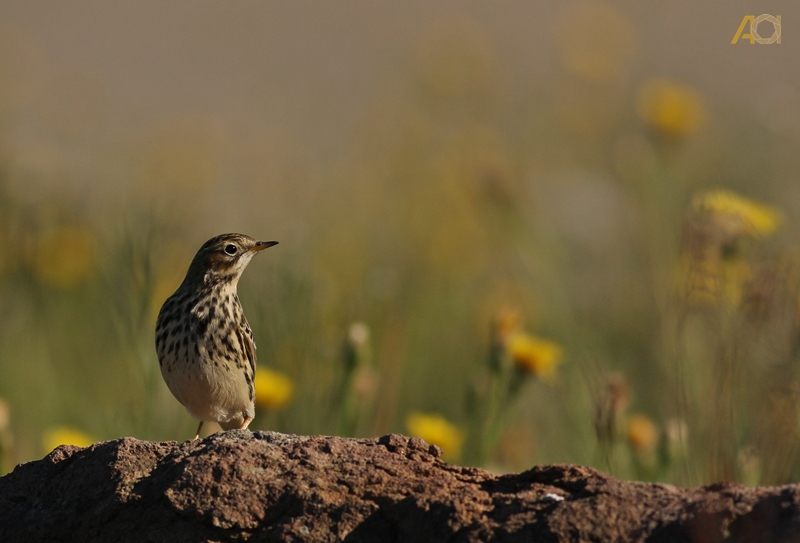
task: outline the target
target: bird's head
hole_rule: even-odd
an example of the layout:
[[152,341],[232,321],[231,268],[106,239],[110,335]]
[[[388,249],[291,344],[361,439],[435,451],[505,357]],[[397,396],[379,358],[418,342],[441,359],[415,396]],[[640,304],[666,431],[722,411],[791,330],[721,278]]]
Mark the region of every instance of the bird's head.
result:
[[242,273],[250,261],[257,253],[278,243],[277,241],[258,241],[246,235],[234,233],[218,235],[207,241],[198,251],[193,260],[187,273],[186,280],[196,280],[214,284],[222,282],[230,282],[236,285]]

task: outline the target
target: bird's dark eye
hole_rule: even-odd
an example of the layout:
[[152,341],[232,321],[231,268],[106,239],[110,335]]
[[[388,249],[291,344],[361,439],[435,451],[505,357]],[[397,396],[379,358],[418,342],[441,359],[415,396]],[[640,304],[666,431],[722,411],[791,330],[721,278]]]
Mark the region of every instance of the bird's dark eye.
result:
[[237,254],[237,250],[238,250],[236,246],[232,244],[229,244],[225,246],[224,251],[227,255],[233,256]]

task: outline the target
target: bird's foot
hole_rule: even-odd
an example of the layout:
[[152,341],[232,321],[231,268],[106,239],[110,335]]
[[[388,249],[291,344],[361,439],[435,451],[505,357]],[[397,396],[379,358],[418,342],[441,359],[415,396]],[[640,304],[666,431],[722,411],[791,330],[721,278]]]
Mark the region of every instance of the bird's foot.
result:
[[200,437],[200,432],[203,426],[203,422],[205,421],[200,421],[200,422],[197,429],[195,437],[194,436],[193,440],[198,440]]

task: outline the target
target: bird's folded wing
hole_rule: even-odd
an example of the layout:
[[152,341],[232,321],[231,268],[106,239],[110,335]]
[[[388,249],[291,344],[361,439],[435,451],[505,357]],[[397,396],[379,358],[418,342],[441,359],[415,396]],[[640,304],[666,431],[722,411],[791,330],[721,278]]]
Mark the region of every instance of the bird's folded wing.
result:
[[244,350],[245,355],[250,364],[254,376],[255,375],[256,367],[256,347],[251,328],[250,327],[246,319],[243,319],[243,326],[239,331],[239,338]]

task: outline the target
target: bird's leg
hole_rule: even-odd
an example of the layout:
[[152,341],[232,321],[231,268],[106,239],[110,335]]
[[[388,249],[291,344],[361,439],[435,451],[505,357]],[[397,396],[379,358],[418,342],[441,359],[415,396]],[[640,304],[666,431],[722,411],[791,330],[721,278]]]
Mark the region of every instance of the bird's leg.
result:
[[202,428],[204,421],[200,421],[194,439],[195,440],[199,439],[200,435],[200,432]]
[[243,430],[248,428],[249,424],[253,421],[253,417],[246,416],[242,424],[239,429]]

